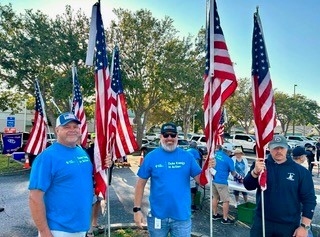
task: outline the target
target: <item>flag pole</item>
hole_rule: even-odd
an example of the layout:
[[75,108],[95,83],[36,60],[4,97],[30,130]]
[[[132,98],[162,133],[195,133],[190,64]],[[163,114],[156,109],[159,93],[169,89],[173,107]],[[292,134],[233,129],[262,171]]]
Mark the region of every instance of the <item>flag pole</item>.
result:
[[[207,33],[206,38],[210,36],[210,42],[206,41],[210,44],[212,40],[213,40],[211,36],[212,36],[211,32],[213,32],[212,25],[213,27],[213,19],[211,19],[210,15],[211,13],[213,17],[214,15],[214,10],[213,12],[214,7],[214,3],[211,2],[214,0],[208,0],[206,3],[206,28],[207,30],[209,26],[210,28],[210,32],[206,31]],[[213,194],[212,182],[212,178],[210,175],[210,182],[209,180],[210,190],[210,207],[209,205],[210,210],[210,214],[209,218],[210,222],[210,237],[213,237],[213,222],[212,218],[213,212],[212,208],[213,204],[212,196]],[[213,67],[214,61],[215,60],[210,60],[210,64],[208,76],[211,77],[213,73],[214,65]],[[212,114],[212,101],[210,97],[209,102],[209,104],[210,112],[208,113]],[[212,143],[210,144],[209,153],[209,159],[213,151],[215,150],[212,151]],[[209,83],[209,90],[211,91],[213,90],[212,85],[212,83]],[[212,59],[215,57],[211,57],[213,53],[211,49],[210,52],[210,58]],[[211,124],[211,122],[209,126],[213,126]],[[212,117],[210,114],[210,119]],[[209,11],[213,11],[212,13]],[[212,47],[210,45],[208,47]],[[208,135],[211,136],[211,135],[212,134]],[[211,128],[210,131],[212,130]]]

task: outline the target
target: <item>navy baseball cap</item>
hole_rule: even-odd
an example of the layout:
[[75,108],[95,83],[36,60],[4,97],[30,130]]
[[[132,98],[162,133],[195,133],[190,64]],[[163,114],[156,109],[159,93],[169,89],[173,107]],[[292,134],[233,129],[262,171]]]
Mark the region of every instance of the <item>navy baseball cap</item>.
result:
[[292,152],[292,156],[297,157],[304,155],[308,155],[307,154],[304,148],[300,146],[298,146],[294,148]]
[[75,122],[78,124],[82,124],[81,123],[78,119],[73,113],[67,112],[62,114],[57,118],[56,123],[56,127],[61,126],[63,126],[70,122],[74,121]]
[[161,134],[163,134],[167,132],[177,133],[177,128],[175,124],[170,122],[171,123],[166,123],[162,125],[161,130]]

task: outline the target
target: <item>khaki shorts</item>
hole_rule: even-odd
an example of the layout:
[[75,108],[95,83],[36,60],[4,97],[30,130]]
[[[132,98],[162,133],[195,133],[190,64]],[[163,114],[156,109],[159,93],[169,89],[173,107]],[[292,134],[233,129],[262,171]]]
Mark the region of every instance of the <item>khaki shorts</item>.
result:
[[230,195],[228,185],[219,184],[215,183],[212,184],[213,188],[213,197],[223,202],[230,202]]

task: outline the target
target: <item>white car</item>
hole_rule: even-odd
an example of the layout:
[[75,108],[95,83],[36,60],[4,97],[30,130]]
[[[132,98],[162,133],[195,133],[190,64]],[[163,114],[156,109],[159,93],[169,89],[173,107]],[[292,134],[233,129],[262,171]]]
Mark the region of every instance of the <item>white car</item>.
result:
[[154,133],[146,133],[145,138],[150,141],[152,141],[158,138],[160,138],[160,134]]

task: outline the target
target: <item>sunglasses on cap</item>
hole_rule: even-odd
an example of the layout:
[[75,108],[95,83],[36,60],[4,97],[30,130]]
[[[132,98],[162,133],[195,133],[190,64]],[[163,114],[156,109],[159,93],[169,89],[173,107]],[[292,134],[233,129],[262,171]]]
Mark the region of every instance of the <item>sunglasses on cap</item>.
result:
[[163,136],[164,138],[168,138],[170,136],[172,138],[176,138],[177,134],[175,133],[169,133],[171,134],[167,133],[164,133]]

